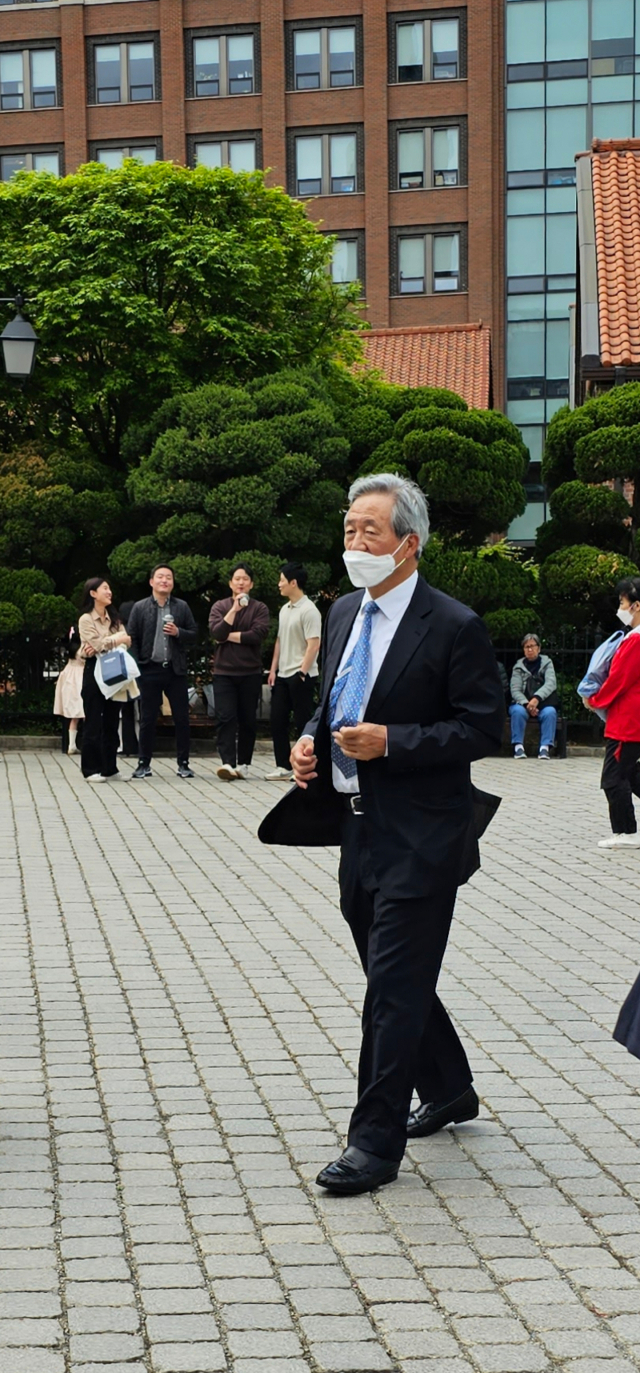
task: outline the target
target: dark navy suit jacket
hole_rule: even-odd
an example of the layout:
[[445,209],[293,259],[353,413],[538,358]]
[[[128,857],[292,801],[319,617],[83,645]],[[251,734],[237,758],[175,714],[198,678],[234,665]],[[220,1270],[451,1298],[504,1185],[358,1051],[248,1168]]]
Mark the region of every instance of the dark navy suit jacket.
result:
[[[473,791],[469,764],[500,749],[505,712],[504,696],[492,647],[484,624],[470,609],[431,587],[420,576],[410,603],[399,624],[375,682],[363,719],[388,727],[388,756],[357,764],[364,825],[377,880],[387,897],[411,898],[466,881],[479,865],[477,838],[499,804],[498,800]],[[345,806],[332,785],[328,708],[330,691],[363,595],[360,591],[341,597],[332,607],[325,626],[321,699],[306,732],[315,736],[319,777],[304,791],[294,787],[261,824],[259,835],[265,843],[339,844]]]

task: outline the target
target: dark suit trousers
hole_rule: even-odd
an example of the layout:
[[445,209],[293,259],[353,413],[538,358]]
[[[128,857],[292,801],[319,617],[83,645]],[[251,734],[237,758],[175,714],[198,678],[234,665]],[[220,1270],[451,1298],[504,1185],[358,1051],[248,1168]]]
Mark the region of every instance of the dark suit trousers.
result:
[[358,1074],[358,1100],[350,1122],[349,1143],[385,1159],[401,1160],[406,1146],[406,1125],[414,1086],[422,1101],[448,1101],[465,1091],[473,1080],[466,1054],[450,1018],[435,991],[449,932],[457,889],[445,886],[434,895],[394,901],[381,894],[364,835],[363,818],[345,813],[340,866],[341,909],[350,927],[368,981],[362,1016],[363,1035]]
[[147,765],[151,762],[155,740],[157,719],[164,693],[169,701],[175,729],[177,763],[188,762],[190,742],[188,690],[186,676],[178,675],[170,664],[165,667],[158,663],[150,662],[141,666],[138,682],[140,694],[139,760]]

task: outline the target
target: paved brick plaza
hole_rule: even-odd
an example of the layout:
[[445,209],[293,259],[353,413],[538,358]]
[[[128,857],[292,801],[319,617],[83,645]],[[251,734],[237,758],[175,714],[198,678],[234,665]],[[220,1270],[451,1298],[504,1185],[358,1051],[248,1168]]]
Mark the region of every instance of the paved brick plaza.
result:
[[155,762],[153,783],[87,787],[72,759],[44,753],[0,755],[1,1054],[0,1077],[0,1373],[308,1373],[426,1373],[623,1372],[640,1368],[640,1064],[609,1038],[618,1007],[639,965],[638,854],[596,855],[594,843],[607,832],[597,759],[483,763],[475,775],[506,798],[484,846],[484,869],[462,893],[443,980],[445,998],[465,1032],[484,1105],[480,1121],[413,1146],[396,1184],[372,1196],[339,1201],[318,1192],[312,1177],[338,1150],[353,1097],[362,979],[337,907],[335,852],[268,851],[255,838],[256,822],[279,792],[276,783],[219,784],[212,760],[197,760],[197,781],[180,784],[168,759]]

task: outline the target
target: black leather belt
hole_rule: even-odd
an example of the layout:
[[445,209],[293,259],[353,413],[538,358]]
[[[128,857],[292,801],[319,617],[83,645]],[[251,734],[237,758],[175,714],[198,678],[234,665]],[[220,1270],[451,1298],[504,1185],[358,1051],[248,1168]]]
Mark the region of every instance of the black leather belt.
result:
[[364,813],[362,802],[362,798],[360,794],[343,794],[343,801],[346,809],[355,815],[363,815]]

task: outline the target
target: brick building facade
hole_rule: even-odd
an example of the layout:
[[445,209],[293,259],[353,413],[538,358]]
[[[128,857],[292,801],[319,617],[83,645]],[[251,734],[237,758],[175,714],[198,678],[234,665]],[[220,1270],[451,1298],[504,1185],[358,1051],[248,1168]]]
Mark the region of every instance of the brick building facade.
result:
[[503,405],[504,272],[502,5],[493,0],[416,7],[415,0],[84,0],[37,0],[28,4],[0,2],[0,169],[5,180],[20,165],[70,171],[91,158],[115,165],[122,155],[267,168],[269,181],[307,199],[311,217],[339,238],[334,274],[363,280],[368,319],[375,329],[481,322],[491,329],[495,404]]

